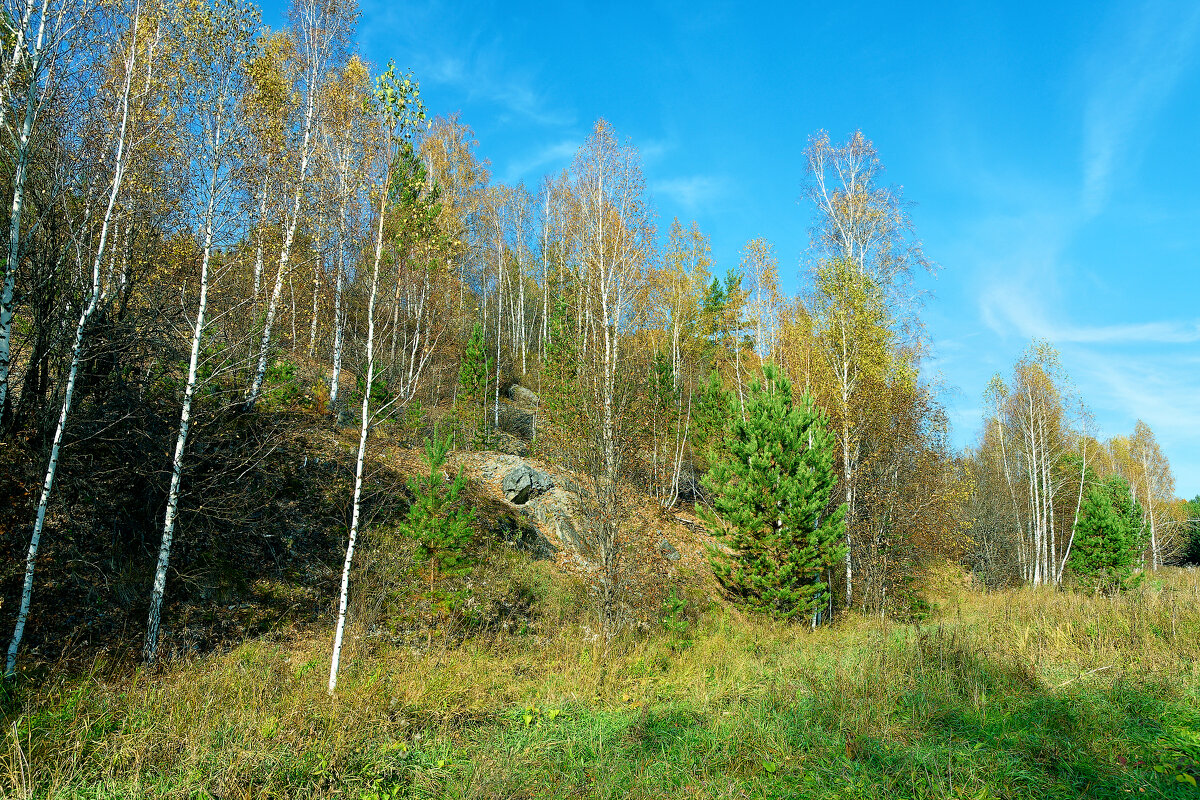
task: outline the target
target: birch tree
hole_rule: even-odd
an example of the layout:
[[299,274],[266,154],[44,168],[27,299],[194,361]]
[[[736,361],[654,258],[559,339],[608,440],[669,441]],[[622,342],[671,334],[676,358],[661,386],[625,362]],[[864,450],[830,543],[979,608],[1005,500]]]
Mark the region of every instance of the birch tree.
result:
[[669,229],[667,249],[662,260],[660,284],[662,310],[669,333],[673,385],[678,389],[680,377],[684,372],[685,356],[696,356],[692,351],[699,321],[700,305],[710,278],[713,262],[709,238],[701,232],[695,220],[686,230],[676,218]]
[[863,434],[866,428],[867,398],[865,386],[873,380],[881,380],[889,369],[893,341],[879,287],[851,263],[839,258],[822,264],[815,269],[814,286],[810,307],[820,354],[827,372],[833,379],[835,422],[840,448],[841,489],[846,509],[846,547],[844,559],[845,594],[847,608],[853,603],[855,537],[859,532],[860,516],[857,505],[858,469],[864,445]]
[[1103,453],[1103,449],[1093,436],[1095,421],[1089,409],[1079,399],[1077,409],[1077,417],[1081,430],[1077,436],[1075,449],[1078,462],[1078,486],[1070,530],[1066,543],[1061,549],[1061,554],[1056,566],[1055,584],[1061,584],[1072,550],[1081,518],[1085,493],[1090,476],[1095,475],[1095,465]]
[[578,203],[578,216],[573,233],[584,276],[585,346],[581,378],[587,428],[583,470],[591,479],[595,507],[593,517],[593,548],[599,561],[601,622],[607,637],[615,624],[620,585],[620,531],[624,523],[618,482],[622,474],[625,418],[630,398],[629,382],[622,377],[622,344],[637,323],[635,302],[644,286],[650,261],[653,231],[652,212],[647,202],[638,154],[632,145],[620,143],[608,122],[600,120],[573,163],[573,193]]
[[1035,585],[1058,582],[1062,527],[1057,512],[1057,497],[1064,483],[1054,468],[1067,449],[1068,442],[1064,410],[1062,371],[1056,353],[1044,343],[1034,343],[1026,357],[1019,361],[1014,370],[1013,392],[1009,399],[1009,417],[1017,436],[1020,469],[1027,494],[1026,502],[1027,526],[1023,549],[1026,580]]
[[336,691],[339,666],[344,634],[348,601],[350,572],[359,529],[364,467],[368,433],[376,415],[382,413],[386,408],[377,408],[373,413],[370,406],[375,364],[375,315],[380,269],[384,248],[384,232],[389,202],[393,202],[393,168],[400,151],[412,138],[425,116],[419,97],[419,87],[412,77],[397,76],[394,65],[390,64],[388,70],[376,80],[374,101],[382,136],[378,148],[380,179],[373,188],[377,199],[376,219],[371,278],[367,312],[366,364],[365,389],[363,393],[350,528],[339,593],[339,607],[335,630],[328,687],[330,696]]
[[[1097,457],[1089,436],[1075,431],[1068,409],[1072,408],[1068,382],[1056,352],[1047,342],[1035,341],[1014,367],[1010,387],[997,376],[992,379],[985,397],[993,416],[986,424],[993,433],[990,446],[997,448],[1016,538],[1016,557],[1022,580],[1035,585],[1060,583],[1074,539],[1073,535],[1088,487],[1087,478]],[[1086,422],[1086,410],[1079,405],[1081,418]]]
[[782,300],[779,287],[778,262],[773,245],[763,237],[750,239],[744,246],[740,268],[747,282],[748,308],[754,331],[754,348],[760,360],[765,363],[774,355],[777,349],[778,323],[778,310]]
[[354,241],[359,229],[363,162],[356,157],[366,145],[367,110],[370,87],[367,67],[358,57],[354,55],[340,72],[335,73],[324,87],[325,98],[322,103],[321,129],[322,151],[335,178],[334,209],[336,216],[334,266],[334,306],[332,360],[329,395],[329,405],[332,413],[337,414],[343,358],[346,312],[344,294]]
[[691,411],[698,379],[695,368],[700,358],[702,340],[699,334],[702,301],[712,265],[711,249],[708,238],[693,221],[687,229],[675,218],[669,230],[667,246],[659,266],[653,273],[654,301],[654,324],[662,329],[664,364],[656,361],[651,378],[655,409],[652,415],[652,471],[655,491],[664,507],[673,507],[679,496],[684,454],[688,444],[691,421]]
[[1167,537],[1170,526],[1166,524],[1168,508],[1174,496],[1175,482],[1170,465],[1149,426],[1139,419],[1129,440],[1128,457],[1134,468],[1125,470],[1131,474],[1126,476],[1136,500],[1141,504],[1148,533],[1148,548],[1144,558],[1150,569],[1157,569],[1164,565],[1164,554],[1169,551]]
[[289,176],[289,206],[285,208],[282,221],[282,240],[273,289],[269,298],[255,368],[246,399],[246,408],[254,408],[268,367],[274,325],[285,282],[289,276],[291,252],[297,229],[302,216],[302,208],[314,147],[314,133],[319,110],[320,82],[330,64],[344,48],[357,13],[352,0],[297,0],[292,9],[294,36],[301,63],[301,87],[304,109],[296,155],[295,172]]
[[[504,266],[509,250],[512,187],[500,184],[490,188],[488,212],[493,263],[496,277],[495,288],[496,315],[495,324],[495,340],[493,416],[492,425],[494,429],[499,427],[499,396],[501,379],[503,334],[502,327],[505,316],[503,312],[505,272]],[[486,323],[486,297],[484,297],[483,309]]]
[[[477,286],[482,297],[482,284],[480,271],[487,260],[491,240],[484,230],[484,220],[488,206],[490,176],[487,162],[476,155],[478,144],[470,127],[465,125],[457,114],[449,117],[438,117],[433,120],[427,133],[420,139],[419,152],[426,165],[429,183],[439,186],[441,199],[438,224],[448,244],[450,257],[458,272],[456,313],[461,334],[465,335],[474,323],[464,318],[467,313],[467,290],[469,286]],[[486,318],[481,321],[487,330]]]
[[393,169],[392,196],[386,233],[388,241],[387,255],[392,283],[391,343],[386,372],[390,390],[399,397],[399,404],[406,404],[414,395],[420,377],[445,324],[439,325],[436,311],[444,285],[446,241],[437,225],[440,209],[440,188],[428,181],[426,170],[412,143],[406,141],[400,146]]
[[147,663],[156,659],[163,599],[184,471],[184,456],[187,445],[205,327],[213,248],[236,231],[231,228],[236,186],[233,161],[243,128],[236,110],[248,62],[252,58],[259,22],[258,10],[238,0],[183,0],[173,16],[174,51],[180,54],[172,99],[190,125],[181,132],[181,171],[199,188],[189,214],[195,222],[200,254],[199,295],[191,338],[190,355],[171,470],[171,480],[153,583],[143,655]]
[[[98,95],[97,119],[102,126],[107,121],[114,126],[107,138],[111,143],[111,171],[106,190],[97,193],[87,192],[88,202],[84,210],[82,229],[76,238],[76,269],[83,274],[90,274],[90,288],[75,325],[70,364],[28,550],[20,604],[6,662],[5,676],[14,675],[17,655],[30,609],[35,567],[46,515],[56,475],[63,436],[69,418],[81,362],[83,358],[89,321],[109,296],[113,283],[114,260],[106,258],[111,233],[116,225],[118,203],[139,132],[133,129],[138,116],[138,98],[135,94],[138,79],[143,73],[152,76],[161,32],[156,14],[145,12],[140,0],[136,0],[124,15],[113,15],[114,37],[120,43],[117,82],[102,87]],[[104,203],[95,209],[99,214],[94,250],[88,251],[88,225],[93,209],[93,200]]]
[[916,321],[912,275],[919,270],[933,271],[933,264],[925,257],[900,190],[879,183],[883,167],[873,144],[856,130],[843,145],[833,145],[825,130],[810,137],[805,153],[808,182],[805,191],[816,213],[811,232],[811,249],[815,257],[813,317],[825,328],[823,353],[837,384],[842,488],[847,509],[846,524],[845,596],[848,607],[853,601],[853,540],[858,520],[855,491],[861,442],[855,439],[854,409],[864,372],[882,364],[880,358],[895,335],[908,332]]
[[843,145],[831,145],[828,132],[820,131],[810,138],[805,153],[808,182],[805,192],[817,213],[811,232],[812,246],[828,260],[839,258],[875,283],[884,294],[884,301],[898,312],[903,305],[912,311],[911,281],[916,271],[934,271],[935,265],[925,257],[921,243],[916,236],[906,202],[899,187],[884,186],[879,182],[884,168],[875,147],[860,131],[855,131]]
[[[240,160],[244,167],[244,183],[254,189],[254,204],[246,210],[253,221],[252,237],[254,252],[252,291],[255,314],[259,313],[259,299],[262,288],[268,244],[274,240],[276,209],[283,201],[280,195],[285,189],[292,124],[297,105],[294,88],[297,78],[297,62],[294,40],[285,33],[277,32],[264,37],[256,54],[247,68],[247,84],[240,107],[248,128]],[[255,354],[253,344],[247,357],[252,360]]]
[[4,155],[11,160],[12,189],[7,246],[3,263],[0,267],[0,422],[6,414],[9,404],[9,384],[12,359],[12,329],[15,307],[16,273],[22,257],[23,223],[31,155],[36,143],[36,131],[43,107],[63,80],[63,73],[69,69],[74,42],[82,26],[86,25],[92,7],[89,0],[6,0],[0,13],[0,35],[4,43],[0,48],[0,122],[7,145]]

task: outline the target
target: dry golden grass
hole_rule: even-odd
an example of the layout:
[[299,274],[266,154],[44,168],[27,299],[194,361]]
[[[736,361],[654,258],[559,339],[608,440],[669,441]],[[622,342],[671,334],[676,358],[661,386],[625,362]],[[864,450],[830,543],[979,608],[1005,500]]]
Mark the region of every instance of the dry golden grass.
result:
[[[1200,574],[1186,570],[1162,570],[1134,592],[1110,598],[1051,591],[973,592],[953,577],[938,584],[937,611],[924,625],[906,625],[852,615],[816,632],[719,609],[702,616],[687,647],[666,635],[630,636],[604,646],[589,632],[586,615],[567,618],[562,597],[544,597],[554,623],[527,635],[488,634],[427,649],[384,644],[355,632],[335,698],[325,695],[330,643],[326,637],[274,635],[224,653],[150,670],[97,666],[89,675],[23,686],[9,702],[8,742],[0,759],[0,790],[14,797],[305,797],[462,796],[550,796],[565,774],[578,783],[579,796],[654,796],[649,788],[670,780],[676,788],[664,795],[736,796],[787,780],[816,781],[836,763],[862,797],[892,785],[914,796],[1018,797],[1035,787],[1045,796],[1072,796],[1080,784],[1163,793],[1135,734],[1117,730],[1139,702],[1194,715],[1200,700]],[[1136,757],[1146,765],[1126,775],[1116,759]],[[946,750],[946,776],[923,765]],[[562,774],[547,770],[546,754],[565,759]],[[1060,780],[1053,754],[1076,770]],[[968,784],[984,794],[953,794]],[[932,732],[950,730],[948,745]],[[1181,727],[1159,719],[1164,732]]]

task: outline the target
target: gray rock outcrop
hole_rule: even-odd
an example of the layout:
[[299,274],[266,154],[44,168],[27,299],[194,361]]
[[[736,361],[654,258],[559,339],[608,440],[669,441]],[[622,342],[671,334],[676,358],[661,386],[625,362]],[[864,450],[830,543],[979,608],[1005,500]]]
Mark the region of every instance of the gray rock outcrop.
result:
[[513,401],[527,406],[536,407],[539,405],[539,396],[530,390],[518,384],[512,384],[508,390],[508,397]]
[[525,463],[512,469],[502,478],[501,487],[506,499],[515,504],[522,504],[526,502],[532,497],[543,494],[553,488],[553,481],[547,473],[534,469]]
[[578,497],[560,488],[553,487],[544,494],[533,499],[525,508],[524,512],[534,519],[545,533],[551,534],[560,546],[579,557],[585,559],[590,550],[587,542],[573,518],[578,512]]
[[498,426],[499,430],[525,440],[531,440],[534,433],[535,418],[534,413],[507,403],[502,403],[500,407]]
[[661,554],[669,561],[676,562],[681,559],[681,555],[677,549],[669,542],[665,539],[661,539],[657,546]]

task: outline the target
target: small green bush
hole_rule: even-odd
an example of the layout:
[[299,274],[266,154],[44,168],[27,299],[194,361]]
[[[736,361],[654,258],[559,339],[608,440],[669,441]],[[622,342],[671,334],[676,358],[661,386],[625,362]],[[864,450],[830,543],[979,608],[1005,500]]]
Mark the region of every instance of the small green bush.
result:
[[270,366],[265,374],[259,406],[263,410],[283,410],[296,407],[301,399],[306,393],[306,387],[298,377],[296,364],[284,359],[278,359]]
[[693,644],[693,620],[689,614],[689,603],[678,595],[676,590],[673,586],[669,595],[664,601],[662,611],[661,624],[668,633],[670,637],[669,641],[671,649],[679,653]]

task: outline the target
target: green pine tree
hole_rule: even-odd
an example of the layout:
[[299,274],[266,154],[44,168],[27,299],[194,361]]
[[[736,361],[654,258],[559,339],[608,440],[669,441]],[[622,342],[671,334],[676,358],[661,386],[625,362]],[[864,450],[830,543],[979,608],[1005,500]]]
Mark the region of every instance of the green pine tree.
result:
[[550,450],[566,451],[575,446],[575,438],[581,426],[578,381],[578,352],[567,317],[567,303],[559,296],[549,318],[549,339],[544,356],[539,395],[539,407],[552,429],[541,429],[538,437],[550,439]]
[[1145,547],[1146,529],[1142,508],[1132,496],[1128,482],[1118,476],[1112,476],[1104,482],[1094,486],[1087,492],[1075,531],[1068,566],[1075,578],[1081,585],[1093,588],[1098,592],[1110,593],[1125,588],[1128,584],[1139,555]]
[[459,391],[456,400],[456,415],[467,430],[467,436],[477,448],[486,445],[486,395],[488,379],[491,373],[492,361],[485,353],[484,332],[481,324],[477,321],[474,326],[471,337],[467,343],[460,366],[459,377]]
[[708,379],[701,389],[692,413],[691,436],[693,456],[696,467],[701,470],[706,469],[723,455],[732,420],[735,415],[732,392],[724,388],[718,374],[715,370],[709,373]]
[[675,377],[670,357],[660,348],[655,351],[652,368],[651,385],[651,400],[657,414],[665,414],[677,405],[678,392],[675,386]]
[[461,469],[451,481],[444,470],[450,446],[451,436],[441,436],[436,428],[426,444],[424,457],[429,470],[428,477],[412,477],[407,484],[414,497],[406,518],[399,526],[402,532],[417,541],[415,561],[421,571],[427,599],[430,605],[430,636],[435,615],[453,608],[461,598],[461,593],[445,591],[438,584],[438,580],[463,576],[472,566],[468,551],[475,514],[474,508],[464,507],[459,501],[465,482]]
[[1185,545],[1182,563],[1190,565],[1200,565],[1200,495],[1197,496],[1185,504],[1186,521],[1184,523],[1184,532],[1183,537]]
[[738,601],[782,619],[808,615],[825,600],[828,588],[820,576],[829,566],[844,556],[844,504],[830,514],[825,514],[836,480],[833,465],[834,441],[825,416],[807,393],[795,407],[790,384],[772,365],[764,369],[765,385],[755,382],[746,398],[746,421],[733,414],[727,454],[715,463],[703,482],[712,499],[712,509],[702,513],[712,534],[728,543],[733,554],[713,552],[713,569],[722,586]]

